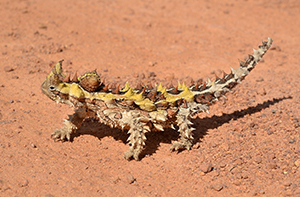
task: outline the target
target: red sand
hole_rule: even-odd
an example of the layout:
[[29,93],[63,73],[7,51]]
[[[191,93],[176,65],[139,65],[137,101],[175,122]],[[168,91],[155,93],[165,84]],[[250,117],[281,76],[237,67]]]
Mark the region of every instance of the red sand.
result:
[[[56,0],[52,1],[2,0],[0,4],[0,58],[1,62],[0,73],[0,196],[173,196],[300,196],[300,139],[299,135],[300,117],[299,53],[300,33],[300,2],[296,0],[284,1],[277,0],[247,1],[172,1],[86,1]],[[148,134],[147,148],[141,161],[128,161],[123,158],[123,154],[129,147],[125,142],[128,134],[117,129],[112,129],[97,122],[87,120],[71,142],[55,142],[49,137],[55,129],[62,127],[62,120],[74,111],[66,105],[56,104],[41,93],[40,85],[50,71],[53,63],[63,59],[65,72],[83,72],[95,69],[108,81],[121,83],[142,81],[147,82],[165,82],[213,77],[214,73],[229,72],[231,67],[238,68],[238,59],[242,59],[268,37],[274,38],[273,46],[255,70],[223,100],[211,107],[210,114],[201,114],[195,121],[195,144],[192,150],[178,153],[169,151],[172,142],[178,138],[178,132],[170,130]]]

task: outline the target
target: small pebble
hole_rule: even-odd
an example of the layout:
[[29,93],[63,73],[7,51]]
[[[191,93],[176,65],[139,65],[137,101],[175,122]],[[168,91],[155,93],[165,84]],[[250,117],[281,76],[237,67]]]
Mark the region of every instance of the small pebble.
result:
[[298,167],[300,166],[300,159],[299,159],[295,161],[294,164],[297,168]]
[[253,122],[251,122],[249,125],[249,127],[253,128],[257,125]]
[[260,157],[256,157],[255,160],[256,163],[258,164],[262,162],[262,158]]
[[222,162],[218,165],[222,168],[223,168],[227,166],[227,163],[226,162]]
[[148,27],[152,27],[152,25],[149,21],[146,25]]
[[219,184],[214,184],[216,185],[213,185],[210,187],[216,191],[221,191],[223,189],[223,185]]
[[67,59],[67,63],[66,61],[67,65],[72,65],[73,64],[72,61],[68,60]]
[[145,79],[145,74],[144,73],[140,73],[138,77],[138,78],[143,79]]
[[266,95],[267,93],[265,89],[263,87],[263,89],[258,91],[258,94],[262,96]]
[[103,145],[102,148],[103,149],[107,150],[108,148],[108,147]]
[[267,134],[269,135],[273,134],[273,131],[269,130],[267,130]]
[[165,78],[166,81],[171,81],[176,78],[175,77],[174,73],[170,73],[172,74],[167,74]]
[[260,189],[259,192],[259,194],[265,194],[265,191],[262,189]]
[[257,79],[256,78],[256,82],[260,82],[264,81],[264,78],[260,77]]
[[158,63],[156,62],[151,62],[150,60],[149,65],[149,66],[153,67],[154,66]]
[[36,145],[32,143],[31,146],[33,148],[37,148],[37,146]]
[[282,183],[284,187],[285,185],[286,187],[291,185],[293,183],[289,180],[287,180]]
[[147,73],[146,71],[146,76],[145,77],[149,79],[149,78],[154,77],[156,77],[156,74],[153,72],[148,71]]
[[300,126],[300,122],[299,121],[297,118],[293,118],[293,124],[295,128],[298,128]]
[[50,194],[46,194],[41,197],[56,197],[54,195]]
[[39,25],[39,29],[47,29],[47,25],[44,23],[40,23]]
[[277,45],[273,46],[269,49],[272,50],[274,50],[281,51],[281,47],[279,46],[275,46]]
[[136,182],[136,180],[133,175],[129,174],[127,177],[128,183],[131,184],[135,182]]
[[239,180],[234,180],[232,183],[237,186],[241,185],[241,181]]
[[24,181],[23,183],[19,184],[20,187],[24,187],[28,186],[29,182],[28,180]]
[[[275,153],[269,153],[267,156],[268,159],[271,160],[275,159],[276,157]],[[273,162],[272,160],[271,162]]]
[[113,179],[113,183],[116,184],[122,180],[118,177],[116,177]]
[[202,171],[202,172],[207,173],[212,171],[213,169],[212,164],[210,163],[205,163],[203,164],[198,168]]
[[270,162],[268,165],[269,168],[272,169],[277,169],[277,164],[274,162]]
[[291,139],[290,138],[289,143],[294,143],[295,141],[295,139]]
[[247,175],[249,174],[243,173],[242,176],[243,179],[248,179],[249,176]]
[[5,72],[11,72],[15,70],[10,66],[5,66],[4,69]]

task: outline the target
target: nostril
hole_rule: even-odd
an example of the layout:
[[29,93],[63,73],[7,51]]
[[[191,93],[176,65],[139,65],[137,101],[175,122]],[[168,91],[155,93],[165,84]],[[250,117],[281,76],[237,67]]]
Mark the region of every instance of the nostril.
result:
[[54,90],[56,88],[53,86],[49,86],[50,91],[51,90]]

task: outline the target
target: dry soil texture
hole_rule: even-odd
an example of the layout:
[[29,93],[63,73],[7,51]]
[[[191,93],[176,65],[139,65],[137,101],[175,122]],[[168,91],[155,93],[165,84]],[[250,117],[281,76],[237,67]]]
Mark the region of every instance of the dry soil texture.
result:
[[[300,2],[296,0],[231,0],[145,1],[140,0],[114,1],[90,0],[86,1],[58,0],[0,0],[0,158],[0,196],[42,196],[46,197],[73,196],[300,196],[300,105],[299,65],[300,49]],[[209,114],[201,114],[195,121],[195,144],[191,150],[178,153],[169,151],[170,146],[178,137],[178,132],[171,130],[147,134],[147,147],[143,153],[141,161],[128,161],[123,158],[123,154],[128,148],[126,142],[127,134],[117,129],[112,129],[95,121],[87,120],[71,142],[54,142],[49,135],[56,129],[62,127],[62,120],[72,113],[73,109],[65,105],[55,103],[41,93],[40,86],[55,62],[64,59],[64,68],[67,73],[82,72],[95,69],[108,81],[121,83],[142,81],[147,82],[167,82],[180,80],[187,81],[212,78],[223,70],[228,73],[231,67],[235,68],[239,66],[238,59],[243,59],[267,37],[273,38],[274,42],[272,48],[251,74],[224,99],[212,106]]]

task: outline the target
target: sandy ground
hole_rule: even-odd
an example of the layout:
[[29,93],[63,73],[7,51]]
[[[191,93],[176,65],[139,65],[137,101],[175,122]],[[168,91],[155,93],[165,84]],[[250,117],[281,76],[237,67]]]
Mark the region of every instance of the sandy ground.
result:
[[[82,1],[60,0],[0,0],[0,7],[0,156],[0,196],[41,196],[45,197],[62,196],[300,196],[300,87],[299,83],[300,73],[299,61],[300,51],[300,2],[296,0],[273,0],[177,1],[106,1],[96,0]],[[274,42],[272,48],[251,74],[224,99],[212,106],[209,114],[201,114],[195,121],[195,144],[191,150],[178,153],[169,151],[170,146],[178,137],[178,132],[171,130],[147,134],[147,147],[143,153],[141,161],[128,161],[123,158],[123,153],[128,149],[126,132],[111,128],[91,120],[87,120],[71,142],[54,142],[49,135],[56,129],[62,127],[62,120],[73,113],[73,109],[65,105],[58,105],[41,93],[40,86],[55,62],[64,59],[64,70],[70,73],[87,71],[96,69],[107,81],[123,83],[127,81],[166,82],[181,80],[185,81],[212,78],[223,70],[228,73],[231,67],[238,68],[238,59],[242,59],[268,37],[273,38]]]

